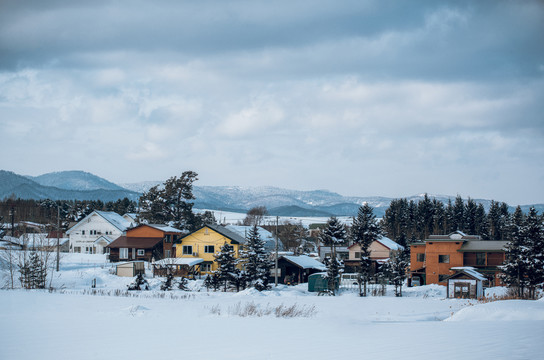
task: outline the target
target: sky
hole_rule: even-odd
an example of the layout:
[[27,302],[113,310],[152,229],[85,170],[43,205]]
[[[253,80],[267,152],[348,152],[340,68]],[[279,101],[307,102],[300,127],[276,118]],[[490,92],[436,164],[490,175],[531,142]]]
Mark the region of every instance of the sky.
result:
[[544,3],[540,1],[391,1],[387,0],[229,1],[218,0],[172,1],[24,1],[0,0],[0,169],[33,176],[55,171],[84,170],[118,183],[163,180],[191,169],[200,175],[196,185],[274,186],[302,190],[327,189],[344,195],[401,197],[424,193],[491,199],[516,204],[544,203]]

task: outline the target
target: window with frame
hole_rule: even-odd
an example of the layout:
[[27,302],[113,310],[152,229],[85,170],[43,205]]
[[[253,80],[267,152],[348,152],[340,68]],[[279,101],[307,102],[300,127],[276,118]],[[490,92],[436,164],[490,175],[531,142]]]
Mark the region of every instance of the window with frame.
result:
[[476,253],[476,265],[486,265],[486,253]]
[[138,249],[137,251],[137,255],[140,256],[144,256],[145,254],[145,249]]
[[83,235],[85,235],[85,230],[82,230],[81,233]]
[[165,256],[166,258],[170,258],[171,256],[171,250],[166,250],[165,252]]
[[355,252],[355,253],[354,255],[356,259],[360,259],[361,257],[361,252]]
[[183,245],[182,250],[182,254],[185,255],[192,255],[193,251],[193,246],[191,245]]
[[450,263],[450,256],[448,255],[439,255],[438,262],[441,263]]
[[122,259],[128,259],[128,248],[120,248],[119,251],[119,258]]
[[424,262],[425,260],[425,253],[418,253],[417,256],[417,261],[420,262]]
[[214,245],[206,245],[204,248],[204,252],[207,253],[213,253],[211,254],[215,253],[215,249]]
[[211,272],[212,270],[212,263],[210,262],[205,262],[200,264],[200,268],[201,272]]
[[171,235],[167,235],[169,234],[165,235],[164,240],[165,243],[170,243],[171,241]]

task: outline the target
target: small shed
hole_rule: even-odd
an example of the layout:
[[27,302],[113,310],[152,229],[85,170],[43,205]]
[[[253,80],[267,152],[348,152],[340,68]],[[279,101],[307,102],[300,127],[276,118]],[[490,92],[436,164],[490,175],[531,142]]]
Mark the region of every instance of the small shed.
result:
[[[329,290],[329,280],[326,272],[318,272],[320,273],[315,273],[308,276],[308,292],[319,292]],[[335,285],[335,290],[338,291],[339,289],[340,279],[338,278]]]
[[278,258],[279,277],[280,277],[279,281],[288,284],[293,284],[304,283],[308,281],[308,276],[318,272],[322,272],[327,270],[326,266],[318,261],[306,255],[294,256],[287,256],[285,255]]
[[472,267],[454,267],[450,269],[455,271],[455,273],[443,280],[447,282],[447,298],[468,298],[475,299],[483,297],[483,284],[487,279]]
[[145,274],[145,265],[144,261],[131,261],[133,262],[128,262],[120,263],[116,265],[116,274],[117,276],[128,277],[133,277],[139,274]]
[[200,269],[197,269],[204,260],[201,258],[167,258],[160,260],[153,263],[153,276],[166,276],[167,274],[171,274],[174,276],[193,277],[200,272]]

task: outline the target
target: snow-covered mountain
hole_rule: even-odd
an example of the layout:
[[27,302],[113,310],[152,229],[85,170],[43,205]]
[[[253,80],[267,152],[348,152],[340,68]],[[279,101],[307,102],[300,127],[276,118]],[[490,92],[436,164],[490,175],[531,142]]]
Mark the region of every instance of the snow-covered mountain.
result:
[[126,190],[126,189],[107,180],[90,173],[82,171],[63,171],[61,172],[53,172],[34,177],[26,176],[29,178],[44,186],[50,186],[68,190],[80,190],[82,191],[104,189],[105,190]]
[[[63,175],[65,180],[50,178],[49,181],[53,181],[58,186],[48,186],[40,184],[31,177],[19,175],[10,171],[0,170],[0,199],[12,197],[24,199],[43,199],[47,198],[55,200],[90,200],[113,201],[127,197],[128,199],[137,200],[140,194],[122,188],[105,180],[96,182],[93,184],[102,184],[90,190],[79,189],[74,185],[80,177],[78,173],[74,182],[70,178],[72,172],[67,172]],[[116,188],[114,191],[109,184],[113,184]],[[86,186],[91,186],[89,182]]]

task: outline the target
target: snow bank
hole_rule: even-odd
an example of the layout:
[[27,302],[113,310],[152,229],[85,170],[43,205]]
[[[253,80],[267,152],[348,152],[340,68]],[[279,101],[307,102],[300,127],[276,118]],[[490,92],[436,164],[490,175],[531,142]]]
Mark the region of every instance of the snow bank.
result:
[[508,300],[504,301],[498,301],[482,304],[467,307],[462,309],[445,321],[540,321],[544,320],[544,301],[518,300]]

